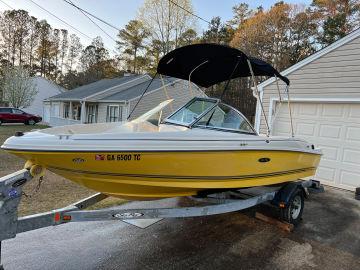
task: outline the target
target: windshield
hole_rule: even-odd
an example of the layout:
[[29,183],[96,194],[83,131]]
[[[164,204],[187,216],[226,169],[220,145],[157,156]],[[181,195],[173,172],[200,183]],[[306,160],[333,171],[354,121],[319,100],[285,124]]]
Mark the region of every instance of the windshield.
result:
[[194,127],[211,128],[220,129],[224,129],[243,132],[250,133],[254,133],[253,129],[244,116],[237,111],[231,107],[221,103],[211,110],[203,116],[195,123]]
[[216,104],[216,100],[211,100],[205,99],[207,100],[199,99],[194,99],[186,105],[172,115],[167,119],[166,120],[167,122],[176,123],[184,125],[188,125],[195,121],[199,116],[208,110]]

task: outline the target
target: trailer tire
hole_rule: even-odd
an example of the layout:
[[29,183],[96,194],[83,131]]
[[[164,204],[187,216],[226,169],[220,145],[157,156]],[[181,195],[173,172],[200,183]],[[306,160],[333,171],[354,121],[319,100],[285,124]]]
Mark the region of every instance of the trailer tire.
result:
[[302,189],[298,188],[291,196],[287,204],[284,208],[281,208],[280,215],[281,213],[281,218],[282,220],[294,225],[298,225],[301,221],[304,207],[304,201],[305,195],[304,197],[304,192]]

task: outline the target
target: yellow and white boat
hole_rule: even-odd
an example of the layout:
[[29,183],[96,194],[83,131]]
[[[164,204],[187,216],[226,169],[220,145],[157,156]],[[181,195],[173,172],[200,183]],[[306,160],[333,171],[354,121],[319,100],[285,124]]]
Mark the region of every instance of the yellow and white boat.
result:
[[[91,189],[108,195],[136,200],[195,195],[202,191],[237,189],[248,187],[279,184],[314,175],[320,160],[321,151],[306,141],[291,137],[259,136],[241,113],[217,99],[207,98],[194,98],[167,118],[157,125],[147,121],[149,116],[159,111],[171,101],[165,102],[145,116],[127,123],[109,123],[76,125],[44,129],[11,137],[2,145],[2,149],[28,160],[27,167],[36,168],[40,166]],[[206,66],[201,59],[185,69],[177,59],[175,53],[165,56],[160,63],[158,69],[159,73],[180,78],[191,75],[200,66]],[[194,74],[193,82],[206,87],[209,83],[201,76]],[[186,75],[176,74],[163,66],[175,64]],[[256,75],[262,75],[257,61],[251,60]],[[223,57],[227,66],[231,57],[220,54],[217,64]],[[223,81],[225,79],[211,77],[212,83]],[[242,76],[239,71],[238,75],[233,72],[231,78]],[[235,73],[240,64],[236,64]],[[271,75],[268,69],[265,75]],[[205,49],[202,55],[207,55]]]

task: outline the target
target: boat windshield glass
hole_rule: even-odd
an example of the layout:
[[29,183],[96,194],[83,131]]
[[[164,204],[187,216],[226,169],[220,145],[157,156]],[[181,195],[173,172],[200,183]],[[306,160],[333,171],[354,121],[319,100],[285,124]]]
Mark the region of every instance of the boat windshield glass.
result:
[[166,118],[166,122],[176,123],[184,125],[188,125],[195,121],[199,116],[208,110],[216,104],[216,100],[212,100],[194,99],[194,100],[190,102],[172,115],[167,119]]
[[215,108],[211,110],[199,119],[194,125],[194,127],[208,128],[217,129],[222,129],[242,132],[249,133],[255,133],[253,129],[249,123],[244,116],[237,111],[231,107],[220,102]]

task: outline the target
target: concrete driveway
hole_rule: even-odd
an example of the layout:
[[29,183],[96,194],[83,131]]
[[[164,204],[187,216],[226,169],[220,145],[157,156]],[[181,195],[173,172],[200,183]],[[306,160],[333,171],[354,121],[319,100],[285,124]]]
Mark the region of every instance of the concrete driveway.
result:
[[[255,269],[285,269],[289,270],[302,269],[360,269],[360,202],[353,199],[353,193],[327,188],[325,194],[314,194],[306,203],[303,222],[291,233],[287,233],[273,226],[262,222],[251,217],[252,211],[198,218],[176,219],[164,220],[145,229],[141,229],[121,222],[105,222],[73,223],[20,234],[14,239],[3,241],[3,262],[5,270],[18,269],[88,269]],[[175,199],[157,203],[168,205],[177,203]],[[131,207],[139,207],[140,203],[132,203]]]

